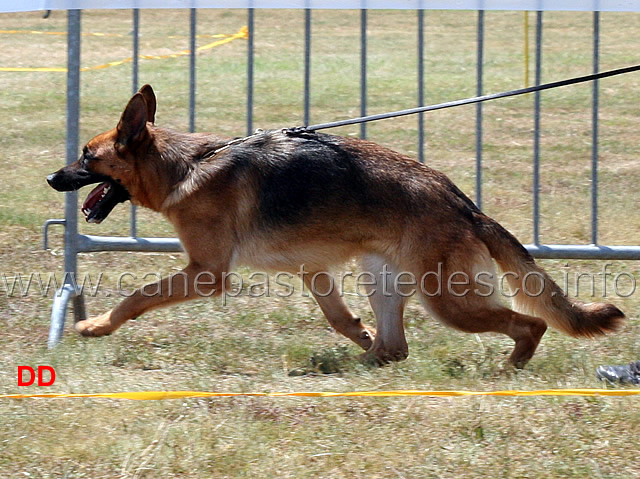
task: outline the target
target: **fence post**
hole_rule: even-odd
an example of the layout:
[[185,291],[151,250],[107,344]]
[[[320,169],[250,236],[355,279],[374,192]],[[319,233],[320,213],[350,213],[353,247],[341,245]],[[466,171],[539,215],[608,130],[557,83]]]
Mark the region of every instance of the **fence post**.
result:
[[[424,10],[421,9],[417,11],[418,31],[417,45],[418,67],[418,106],[420,107],[424,106],[424,33]],[[420,112],[418,115],[418,159],[420,163],[424,163],[424,142],[425,138],[424,127],[424,113]]]
[[[591,186],[591,242],[594,246],[598,244],[598,164],[599,150],[598,146],[599,138],[599,81],[595,80],[592,87],[592,157]],[[593,19],[593,69],[594,73],[598,73],[599,69],[599,51],[600,29],[600,19],[599,12],[595,11]]]
[[[482,174],[483,140],[483,112],[482,103],[477,103],[476,106],[476,204],[479,209],[482,209]],[[483,93],[483,79],[484,45],[484,11],[479,9],[478,13],[477,36],[477,78],[476,95],[480,97]]]
[[311,9],[307,8],[305,10],[305,18],[304,65],[304,94],[303,117],[303,124],[307,127],[310,123],[310,93],[311,71]]
[[[48,344],[50,348],[54,347],[61,339],[64,329],[64,324],[68,302],[73,298],[75,320],[84,319],[85,312],[83,300],[78,291],[76,282],[78,243],[78,224],[77,220],[78,198],[77,191],[65,193],[65,228],[64,283],[61,288],[56,294],[52,310]],[[68,10],[68,17],[67,103],[66,142],[66,165],[76,162],[78,151],[80,103],[80,86],[81,10]]]
[[195,129],[196,90],[196,50],[197,10],[194,8],[190,8],[190,42],[189,47],[190,51],[189,74],[189,132],[193,133]]
[[[361,59],[360,57],[361,74],[360,83],[361,81],[360,98],[360,115],[365,117],[367,109],[367,10],[362,8],[361,13]],[[360,138],[366,139],[366,123],[360,123]]]
[[[138,91],[139,83],[139,9],[133,9],[133,30],[132,34],[133,38],[132,53],[132,95]],[[135,205],[131,204],[130,211],[130,236],[135,238],[137,235],[137,211]]]
[[[534,245],[539,245],[539,231],[540,215],[539,198],[540,186],[539,182],[540,168],[540,90],[534,93],[534,146],[533,159],[533,183],[532,187],[533,193],[533,241]],[[535,86],[541,85],[542,44],[542,11],[537,11],[536,34],[536,54],[535,77]]]
[[253,106],[254,84],[254,8],[248,8],[248,17],[247,21],[248,25],[248,37],[247,60],[247,104],[246,106],[247,110],[246,115],[247,135],[251,135],[253,132]]

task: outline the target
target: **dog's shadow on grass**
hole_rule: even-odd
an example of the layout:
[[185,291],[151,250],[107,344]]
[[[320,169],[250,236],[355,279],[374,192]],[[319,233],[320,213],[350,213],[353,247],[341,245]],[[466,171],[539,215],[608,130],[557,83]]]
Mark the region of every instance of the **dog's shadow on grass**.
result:
[[[382,364],[370,356],[356,352],[347,346],[333,346],[312,352],[303,365],[287,370],[290,377],[329,375],[338,375],[356,372],[365,369],[374,370],[388,365]],[[434,379],[462,379],[466,377],[480,379],[512,378],[517,376],[520,371],[515,369],[504,361],[496,360],[496,361],[484,359],[480,361],[464,358],[450,357],[438,362]]]
[[371,367],[377,367],[377,365],[369,364],[361,358],[361,355],[356,355],[348,346],[336,346],[312,352],[305,365],[288,370],[288,376],[301,376],[341,374],[353,371],[364,365]]

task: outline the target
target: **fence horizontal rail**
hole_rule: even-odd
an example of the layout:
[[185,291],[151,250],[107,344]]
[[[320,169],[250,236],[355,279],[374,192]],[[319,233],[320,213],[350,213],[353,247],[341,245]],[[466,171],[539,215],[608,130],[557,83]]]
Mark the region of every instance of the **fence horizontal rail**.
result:
[[113,237],[86,235],[78,235],[77,252],[119,251],[146,252],[182,252],[183,250],[180,242],[177,238],[149,237],[151,238],[131,237]]
[[[545,244],[526,244],[525,247],[532,256],[539,259],[582,259],[587,260],[591,259],[606,260],[640,260],[640,246],[629,246],[623,245],[617,246],[595,245]],[[77,252],[125,251],[138,252],[180,252],[184,251],[178,238],[160,237],[115,237],[78,234],[77,239]]]
[[596,260],[636,260],[640,259],[640,246],[614,246],[592,245],[536,245],[531,244],[524,245],[531,255],[539,259],[573,259]]

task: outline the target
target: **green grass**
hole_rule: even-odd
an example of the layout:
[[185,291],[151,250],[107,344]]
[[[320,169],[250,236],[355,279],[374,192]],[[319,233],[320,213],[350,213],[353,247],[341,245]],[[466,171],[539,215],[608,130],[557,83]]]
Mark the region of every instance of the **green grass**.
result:
[[[634,398],[484,398],[230,398],[135,402],[93,399],[0,401],[0,477],[221,477],[570,477],[637,478],[640,418]],[[52,294],[8,298],[0,285],[0,393],[89,392],[190,389],[225,392],[386,390],[391,389],[529,389],[602,387],[593,374],[598,365],[640,359],[639,295],[609,298],[629,314],[629,322],[621,333],[592,341],[572,339],[555,332],[547,333],[534,359],[522,372],[505,365],[513,342],[500,336],[463,334],[438,325],[413,301],[406,314],[409,360],[379,369],[358,362],[359,350],[330,329],[311,298],[234,298],[226,303],[203,300],[148,314],[109,337],[86,341],[68,330],[55,350],[46,350]],[[1,73],[0,103],[3,113],[0,165],[0,274],[62,273],[62,229],[51,229],[51,251],[41,251],[41,225],[47,218],[63,216],[63,196],[47,187],[43,178],[65,162],[65,75],[58,73]],[[589,241],[590,86],[580,85],[542,94],[542,242],[584,243]],[[638,244],[640,217],[636,203],[640,170],[637,107],[640,101],[640,77],[634,74],[601,81],[600,241],[604,244]],[[484,104],[484,209],[525,242],[531,242],[532,95]],[[273,128],[301,125],[303,93],[303,11],[255,11],[256,87],[254,127]],[[313,11],[311,121],[317,123],[359,115],[359,11]],[[416,12],[374,11],[369,13],[369,113],[377,113],[416,105]],[[475,12],[426,11],[426,97],[429,104],[475,94]],[[197,130],[232,135],[245,133],[246,41],[238,40],[198,55]],[[444,172],[472,197],[475,186],[474,106],[426,115],[426,161]],[[591,13],[545,13],[543,82],[591,72]],[[522,13],[486,12],[486,93],[523,87]],[[131,92],[129,65],[82,73],[81,141],[114,126]],[[92,253],[79,256],[80,274],[103,275],[103,288],[86,302],[90,313],[101,312],[117,304],[116,281],[121,272],[171,274],[186,263],[182,255],[118,253]],[[186,131],[188,121],[188,59],[141,61],[141,83],[151,83],[159,96],[158,124]],[[83,38],[82,65],[98,65],[130,56],[131,13],[126,11],[85,11],[82,30],[116,35]],[[0,66],[65,66],[65,36],[1,35]],[[141,54],[161,55],[187,49],[188,11],[141,11]],[[640,39],[636,15],[602,13],[601,69],[639,63]],[[411,155],[417,151],[415,117],[368,124],[368,138]],[[44,21],[39,13],[0,15],[0,30],[65,31],[67,18],[60,11]],[[198,33],[236,33],[246,22],[246,10],[200,10]],[[541,261],[557,280],[580,273],[596,274],[596,298],[602,295],[602,261]],[[58,379],[52,388],[17,387],[17,365],[54,365]],[[128,208],[119,206],[102,226],[80,224],[82,233],[108,235],[128,232]],[[139,234],[151,236],[173,235],[171,227],[158,215],[140,210]],[[351,294],[346,300],[368,325],[375,321],[365,299]],[[635,262],[613,262],[608,271],[637,273]],[[358,126],[337,129],[340,134],[357,136]],[[581,298],[590,299],[587,284],[581,284]]]

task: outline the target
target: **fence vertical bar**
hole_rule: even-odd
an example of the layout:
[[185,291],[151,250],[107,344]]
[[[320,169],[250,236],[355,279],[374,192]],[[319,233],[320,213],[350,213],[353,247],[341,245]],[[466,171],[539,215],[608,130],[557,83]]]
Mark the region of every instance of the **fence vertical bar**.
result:
[[[132,34],[133,38],[132,55],[132,94],[134,94],[138,91],[139,81],[139,9],[133,9],[133,29]],[[137,213],[136,206],[132,204],[130,208],[130,237],[137,237]]]
[[305,30],[304,37],[305,35],[304,46],[304,103],[303,107],[304,111],[304,115],[303,124],[307,127],[310,123],[310,89],[311,67],[311,9],[307,8],[305,10]]
[[[417,75],[417,94],[418,106],[420,107],[424,106],[425,97],[424,92],[424,11],[421,9],[417,11],[417,66],[418,70]],[[418,158],[419,162],[424,163],[424,142],[425,138],[424,129],[424,112],[419,112],[417,121],[418,125]]]
[[524,18],[523,37],[523,46],[524,70],[523,74],[524,78],[524,86],[525,88],[529,87],[529,10],[522,13]]
[[[534,95],[534,134],[533,177],[532,193],[533,197],[533,244],[539,245],[539,229],[540,217],[539,196],[540,184],[539,186],[540,168],[540,92],[536,91]],[[536,53],[535,76],[535,86],[541,85],[542,44],[542,11],[538,11],[536,23]]]
[[139,81],[139,9],[133,9],[133,22],[132,37],[133,42],[132,47],[132,94],[134,94],[138,91]]
[[[360,82],[360,115],[365,117],[367,109],[367,9],[361,9],[361,52],[360,65],[361,69]],[[360,138],[365,139],[366,137],[366,123],[360,123]]]
[[196,89],[196,44],[197,22],[197,9],[191,7],[190,12],[190,38],[189,47],[190,53],[189,60],[189,132],[194,132],[195,130]]
[[[75,276],[77,272],[78,234],[77,209],[78,196],[76,191],[65,193],[65,229],[64,284],[54,299],[48,342],[50,348],[54,347],[60,340],[63,334],[66,311],[69,300],[77,297],[78,293]],[[68,10],[67,79],[66,163],[70,164],[76,161],[78,153],[80,102],[80,86],[81,10]],[[74,312],[76,319],[85,312],[80,298],[74,301],[75,305]]]
[[[482,103],[476,103],[476,136],[475,140],[476,158],[476,204],[481,210],[482,206],[482,178],[483,136],[483,108]],[[483,93],[483,73],[484,51],[484,10],[479,10],[477,22],[477,44],[476,95],[480,97]]]
[[[599,81],[595,80],[592,86],[592,131],[591,186],[591,244],[598,245],[598,176],[599,138]],[[600,40],[600,15],[598,11],[593,12],[593,72],[598,74],[599,68]]]
[[[67,104],[66,164],[70,164],[76,161],[78,156],[80,105],[80,74],[81,30],[81,10],[70,10],[68,14],[69,29],[68,40]],[[66,220],[65,237],[65,249],[71,254],[65,254],[65,272],[75,275],[77,270],[77,237],[78,233],[77,210],[77,192],[66,193],[65,216]]]
[[253,133],[253,105],[254,83],[254,8],[248,8],[248,17],[247,21],[248,25],[248,37],[247,60],[247,109],[246,114],[247,136]]

